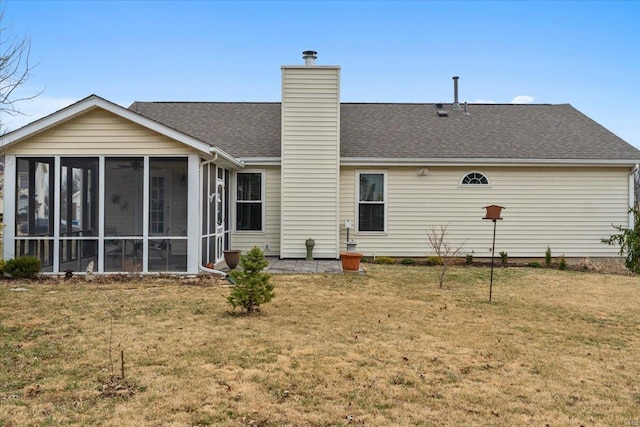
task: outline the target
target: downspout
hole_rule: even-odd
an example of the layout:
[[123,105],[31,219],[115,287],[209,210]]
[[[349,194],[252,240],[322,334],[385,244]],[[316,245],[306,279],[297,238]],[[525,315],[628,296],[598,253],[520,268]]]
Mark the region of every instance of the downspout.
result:
[[[202,245],[198,242],[198,257],[199,261],[198,263],[199,271],[205,272],[211,274],[215,274],[220,275],[225,278],[229,277],[227,273],[219,270],[208,268],[202,265]],[[202,194],[203,186],[204,185],[203,178],[203,166],[213,163],[218,159],[218,154],[214,152],[213,154],[213,158],[206,161],[200,163],[199,169],[200,183],[200,194]],[[202,228],[203,220],[203,206],[204,200],[201,200],[201,204],[199,207],[199,223],[198,227],[199,231],[199,239],[202,239],[203,232]]]
[[[629,207],[634,209],[635,205],[635,177],[636,173],[640,170],[640,164],[636,164],[631,170],[629,177]],[[633,229],[635,225],[634,213],[630,210],[628,221],[628,228]]]

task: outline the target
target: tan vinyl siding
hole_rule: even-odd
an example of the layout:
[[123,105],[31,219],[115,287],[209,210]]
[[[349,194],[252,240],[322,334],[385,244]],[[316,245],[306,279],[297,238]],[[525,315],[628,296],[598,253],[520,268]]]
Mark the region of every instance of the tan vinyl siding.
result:
[[[238,232],[232,231],[231,242],[233,249],[238,249],[244,252],[250,250],[253,246],[257,246],[264,251],[266,256],[278,256],[280,252],[280,171],[279,167],[270,167],[268,168],[259,168],[265,172],[265,194],[263,198],[265,205],[265,229],[261,232]],[[235,225],[235,205],[232,210],[232,219],[231,223]],[[235,201],[235,186],[231,189]],[[269,245],[269,250],[265,249],[267,244]]]
[[306,254],[305,240],[312,237],[315,241],[314,258],[336,258],[338,254],[338,216],[337,212],[339,184],[339,67],[283,67],[282,135],[282,177],[281,258],[303,258]]
[[[617,256],[617,249],[603,244],[599,240],[612,234],[611,224],[628,225],[628,168],[539,168],[535,167],[507,168],[461,168],[429,167],[429,175],[418,176],[418,168],[388,168],[387,234],[352,232],[351,237],[358,242],[357,250],[367,255],[411,256],[418,257],[433,255],[427,243],[427,229],[448,223],[449,239],[452,243],[463,247],[462,255],[473,252],[476,257],[489,257],[493,228],[492,221],[480,219],[485,215],[484,205],[497,204],[507,208],[502,212],[503,220],[497,223],[496,252],[505,251],[512,257],[543,257],[548,245],[554,256],[583,257]],[[347,218],[357,219],[355,172],[363,168],[343,168],[341,175],[341,221]],[[459,186],[460,179],[469,171],[481,171],[490,181],[490,186]],[[341,229],[341,244],[346,241],[346,231]]]
[[182,144],[107,111],[100,109],[95,109],[59,125],[52,129],[39,134],[12,147],[8,150],[8,154],[33,155],[134,155],[140,154],[157,155],[172,155],[189,153],[193,150]]

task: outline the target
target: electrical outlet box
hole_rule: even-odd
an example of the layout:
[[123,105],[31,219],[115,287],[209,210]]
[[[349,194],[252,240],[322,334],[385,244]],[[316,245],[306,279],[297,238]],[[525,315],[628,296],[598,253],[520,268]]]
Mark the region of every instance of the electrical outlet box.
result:
[[270,245],[271,244],[267,243],[264,245],[264,249],[268,251],[269,249],[270,251]]

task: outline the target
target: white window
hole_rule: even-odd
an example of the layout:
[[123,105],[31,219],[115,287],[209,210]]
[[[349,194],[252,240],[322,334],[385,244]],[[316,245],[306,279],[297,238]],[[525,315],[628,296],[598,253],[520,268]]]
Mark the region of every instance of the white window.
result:
[[385,172],[357,172],[358,191],[358,232],[384,232],[386,229],[386,185],[387,178]]
[[475,172],[475,171],[466,174],[461,180],[460,185],[464,186],[483,185],[489,185],[489,180],[485,175],[480,172]]
[[239,172],[236,176],[236,231],[263,231],[264,203],[264,174],[261,172]]

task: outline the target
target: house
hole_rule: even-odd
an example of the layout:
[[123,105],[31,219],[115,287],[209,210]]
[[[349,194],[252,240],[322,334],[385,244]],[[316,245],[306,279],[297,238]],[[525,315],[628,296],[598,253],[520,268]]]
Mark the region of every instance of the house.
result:
[[495,247],[512,257],[541,257],[549,246],[554,254],[570,257],[614,257],[618,250],[599,241],[612,233],[612,224],[629,225],[628,209],[633,200],[632,172],[640,161],[639,151],[569,105],[459,104],[456,77],[452,104],[340,103],[340,67],[317,65],[315,52],[306,51],[304,65],[282,66],[282,102],[135,102],[127,109],[93,95],[0,138],[0,146],[5,157],[4,259],[30,254],[40,257],[47,272],[83,271],[92,260],[98,273],[123,271],[197,273],[201,265],[221,262],[225,248],[247,250],[257,244],[269,257],[304,258],[306,239],[315,239],[314,257],[333,259],[344,249],[348,231],[362,254],[413,257],[431,255],[426,236],[430,229],[447,223],[450,242],[479,257],[491,256],[492,223],[483,219],[485,205],[505,206]]

